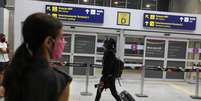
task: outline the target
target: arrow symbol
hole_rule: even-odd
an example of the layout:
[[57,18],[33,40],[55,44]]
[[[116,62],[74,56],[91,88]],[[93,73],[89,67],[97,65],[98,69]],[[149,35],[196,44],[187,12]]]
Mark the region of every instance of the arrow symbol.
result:
[[48,11],[51,11],[51,9],[49,5],[47,8]]
[[147,21],[146,20],[145,25],[148,26],[149,22]]
[[146,16],[144,17],[149,19],[149,15],[144,15]]
[[88,14],[89,13],[89,9],[87,9],[84,11]]
[[180,17],[180,21],[183,22],[184,18],[182,17]]

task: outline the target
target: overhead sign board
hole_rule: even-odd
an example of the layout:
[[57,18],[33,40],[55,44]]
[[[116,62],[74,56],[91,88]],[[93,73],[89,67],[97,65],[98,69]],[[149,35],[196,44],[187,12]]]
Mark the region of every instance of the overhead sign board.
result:
[[103,23],[104,21],[104,11],[103,9],[87,8],[72,7],[64,6],[47,5],[46,6],[46,13],[52,16],[61,20],[70,21],[81,22],[98,23]]
[[157,28],[162,28],[173,29],[188,30],[195,30],[196,26],[196,17],[186,16],[182,16],[170,15],[160,14],[144,13],[144,17],[143,24],[144,27]]

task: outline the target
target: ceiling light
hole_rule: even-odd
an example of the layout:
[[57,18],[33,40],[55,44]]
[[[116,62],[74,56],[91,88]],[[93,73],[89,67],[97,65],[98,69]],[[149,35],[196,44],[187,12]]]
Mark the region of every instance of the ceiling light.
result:
[[148,4],[147,3],[146,8],[150,8],[151,6],[152,5]]
[[88,0],[83,0],[83,2],[88,2]]
[[118,3],[118,1],[116,1],[113,3],[117,5]]

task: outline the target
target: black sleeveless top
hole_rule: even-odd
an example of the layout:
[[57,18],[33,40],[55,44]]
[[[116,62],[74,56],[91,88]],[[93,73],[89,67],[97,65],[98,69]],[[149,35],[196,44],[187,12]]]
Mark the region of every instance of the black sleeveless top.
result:
[[59,96],[60,96],[69,82],[72,81],[72,78],[67,74],[61,70],[56,68],[50,68],[48,62],[43,58],[35,58],[38,59],[29,65],[30,66],[29,69],[24,75],[23,81],[21,81],[23,85],[21,85],[19,94],[12,96],[13,95],[9,95],[5,97],[5,101],[58,101]]

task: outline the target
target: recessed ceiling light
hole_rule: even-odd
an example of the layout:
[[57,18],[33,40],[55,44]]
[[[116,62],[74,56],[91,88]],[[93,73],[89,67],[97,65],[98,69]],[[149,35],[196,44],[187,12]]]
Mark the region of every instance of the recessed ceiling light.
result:
[[113,3],[117,5],[118,3],[118,1],[116,1]]
[[146,8],[150,8],[152,6],[150,4],[146,4]]
[[83,0],[83,2],[88,2],[88,0]]

